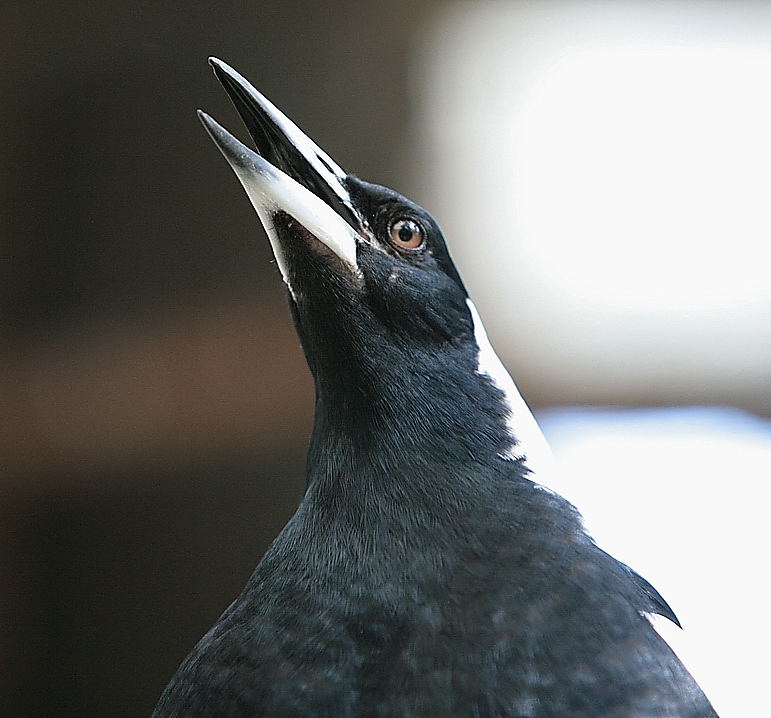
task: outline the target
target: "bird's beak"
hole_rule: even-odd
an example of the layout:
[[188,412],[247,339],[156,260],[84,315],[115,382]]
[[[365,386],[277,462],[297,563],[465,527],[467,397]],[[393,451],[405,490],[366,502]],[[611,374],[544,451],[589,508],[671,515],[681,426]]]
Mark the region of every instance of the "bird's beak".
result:
[[226,89],[256,144],[257,152],[244,145],[208,115],[199,109],[199,116],[207,131],[229,163],[245,189],[267,232],[282,275],[291,289],[290,272],[286,262],[286,252],[275,226],[277,215],[283,213],[290,216],[337,256],[355,276],[359,276],[356,247],[363,237],[357,229],[361,224],[345,184],[346,173],[322,150],[290,120],[234,70],[217,58],[209,58],[216,75]]

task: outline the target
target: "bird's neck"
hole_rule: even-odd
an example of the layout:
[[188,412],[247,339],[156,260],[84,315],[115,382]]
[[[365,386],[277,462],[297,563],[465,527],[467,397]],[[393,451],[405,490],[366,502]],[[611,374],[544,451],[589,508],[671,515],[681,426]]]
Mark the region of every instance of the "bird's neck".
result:
[[412,491],[421,494],[440,491],[449,496],[472,490],[480,477],[494,472],[523,477],[528,473],[524,462],[510,456],[511,437],[507,430],[505,407],[501,406],[496,388],[482,376],[470,382],[467,374],[443,373],[415,375],[408,381],[394,381],[387,378],[373,391],[357,389],[345,392],[338,386],[328,394],[318,387],[314,430],[310,442],[307,477],[309,486],[318,484],[317,491],[326,490],[338,496],[355,496],[366,490],[382,494],[394,493],[403,498]]

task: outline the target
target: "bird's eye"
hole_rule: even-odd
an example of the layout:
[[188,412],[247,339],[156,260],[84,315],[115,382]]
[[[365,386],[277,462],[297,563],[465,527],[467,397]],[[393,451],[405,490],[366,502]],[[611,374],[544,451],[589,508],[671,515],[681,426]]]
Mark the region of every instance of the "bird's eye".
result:
[[425,234],[423,228],[415,220],[404,218],[406,219],[400,219],[393,223],[390,228],[390,241],[397,249],[404,250],[417,250],[421,248],[425,241]]

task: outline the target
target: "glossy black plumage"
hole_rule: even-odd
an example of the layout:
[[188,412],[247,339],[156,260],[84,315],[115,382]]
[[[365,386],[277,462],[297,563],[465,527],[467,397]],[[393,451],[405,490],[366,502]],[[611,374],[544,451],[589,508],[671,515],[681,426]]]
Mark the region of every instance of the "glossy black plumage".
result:
[[[480,370],[478,337],[464,288],[437,225],[426,212],[391,190],[365,183],[300,150],[292,130],[236,72],[214,60],[216,72],[241,112],[262,156],[323,200],[356,231],[354,267],[334,242],[326,244],[298,221],[299,212],[263,197],[270,168],[204,115],[204,122],[263,214],[290,291],[290,306],[315,381],[317,396],[315,424],[308,455],[307,488],[299,509],[260,562],[244,590],[178,669],[156,707],[154,717],[455,718],[621,718],[714,716],[708,700],[643,614],[655,612],[676,620],[666,603],[648,583],[596,546],[584,530],[578,513],[566,500],[539,486],[507,425],[507,398],[492,378]],[[418,253],[402,253],[388,241],[389,226],[404,216],[415,218],[425,230],[426,246]],[[289,194],[305,203],[307,194],[287,184]]]

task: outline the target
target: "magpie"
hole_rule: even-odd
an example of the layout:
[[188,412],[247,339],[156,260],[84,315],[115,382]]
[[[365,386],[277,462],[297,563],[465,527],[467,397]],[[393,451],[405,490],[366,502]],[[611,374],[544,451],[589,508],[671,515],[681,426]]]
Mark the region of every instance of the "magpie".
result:
[[674,613],[650,583],[595,545],[575,507],[540,482],[551,469],[542,434],[491,345],[435,220],[423,209],[396,192],[350,175],[231,67],[214,57],[209,60],[250,133],[256,153],[199,110],[203,125],[240,180],[267,233],[288,294],[289,307],[316,387],[315,419],[307,456],[306,487],[297,511],[266,552],[240,594],[178,668],[155,708],[153,718],[648,718],[700,718],[717,715],[700,688],[648,619],[655,613],[677,623]]

